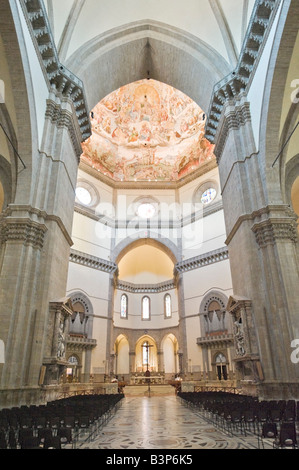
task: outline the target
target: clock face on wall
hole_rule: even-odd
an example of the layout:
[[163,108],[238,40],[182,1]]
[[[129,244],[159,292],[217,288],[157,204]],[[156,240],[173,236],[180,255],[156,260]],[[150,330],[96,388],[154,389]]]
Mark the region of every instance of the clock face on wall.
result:
[[82,144],[83,153],[81,159],[100,172],[116,181],[176,181],[199,168],[203,164],[215,158],[213,153],[214,148],[204,136],[205,131],[206,115],[196,103],[178,90],[154,80],[142,80],[120,88],[102,100],[91,112],[92,136]]

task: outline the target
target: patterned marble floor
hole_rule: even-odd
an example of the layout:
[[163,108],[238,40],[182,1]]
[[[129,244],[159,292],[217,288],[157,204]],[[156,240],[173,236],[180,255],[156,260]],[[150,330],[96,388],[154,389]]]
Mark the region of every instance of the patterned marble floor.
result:
[[107,424],[91,442],[78,442],[77,449],[197,449],[258,449],[257,436],[251,435],[246,437],[242,434],[232,437],[218,429],[212,424],[205,420],[200,412],[196,412],[185,406],[181,400],[175,396],[167,396],[163,397],[126,397],[122,401],[119,409]]

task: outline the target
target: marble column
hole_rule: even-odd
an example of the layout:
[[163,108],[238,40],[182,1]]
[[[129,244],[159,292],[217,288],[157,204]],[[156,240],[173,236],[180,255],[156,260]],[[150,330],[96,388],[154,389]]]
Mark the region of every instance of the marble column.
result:
[[[290,360],[292,339],[299,337],[299,296],[294,294],[298,291],[298,271],[296,218],[288,206],[278,202],[274,204],[268,203],[271,191],[270,183],[263,178],[264,170],[261,155],[256,151],[251,124],[250,105],[245,101],[247,96],[243,95],[237,99],[231,100],[224,108],[222,126],[219,130],[220,137],[215,150],[218,162],[221,181],[226,229],[234,295],[237,302],[245,300],[250,303],[250,310],[245,305],[240,309],[244,322],[244,340],[258,370],[256,374],[249,374],[260,397],[271,398],[299,398],[299,368]],[[253,361],[244,364],[243,372],[250,369]],[[237,358],[238,364],[242,362]]]
[[0,365],[0,402],[5,406],[21,404],[44,399],[45,391],[40,389],[40,378],[44,358],[47,354],[48,327],[51,320],[50,303],[60,300],[65,297],[69,259],[76,182],[80,151],[81,135],[78,123],[74,114],[72,101],[53,88],[50,93],[47,103],[43,140],[39,151],[32,149],[32,167],[21,173],[14,201],[0,217],[1,264],[0,281],[0,299],[2,307],[1,324],[1,338],[5,342],[6,358],[5,364]]

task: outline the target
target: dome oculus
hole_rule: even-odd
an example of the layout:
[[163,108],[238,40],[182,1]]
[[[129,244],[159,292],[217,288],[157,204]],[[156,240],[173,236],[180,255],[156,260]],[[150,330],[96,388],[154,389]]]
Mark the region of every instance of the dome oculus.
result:
[[148,219],[152,218],[155,214],[156,213],[156,209],[153,204],[149,203],[143,203],[141,204],[140,204],[137,210],[137,212],[138,216],[144,219]]
[[90,193],[86,188],[82,187],[77,187],[76,192],[76,196],[80,203],[87,206],[91,204],[92,200],[92,197]]

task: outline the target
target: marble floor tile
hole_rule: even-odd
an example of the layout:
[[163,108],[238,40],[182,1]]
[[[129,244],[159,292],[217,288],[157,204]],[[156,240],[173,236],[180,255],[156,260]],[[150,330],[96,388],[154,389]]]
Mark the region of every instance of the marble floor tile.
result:
[[177,396],[168,396],[164,397],[127,397],[122,400],[119,408],[111,419],[92,440],[78,442],[77,448],[82,449],[188,449],[258,449],[257,437],[250,432],[246,437],[241,434],[233,437],[217,428],[203,416],[201,412],[190,409]]

